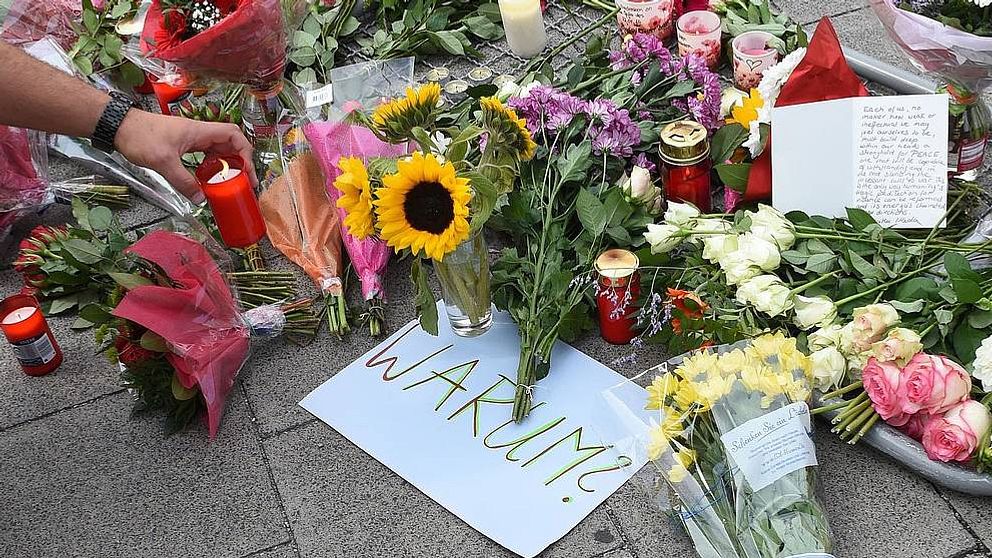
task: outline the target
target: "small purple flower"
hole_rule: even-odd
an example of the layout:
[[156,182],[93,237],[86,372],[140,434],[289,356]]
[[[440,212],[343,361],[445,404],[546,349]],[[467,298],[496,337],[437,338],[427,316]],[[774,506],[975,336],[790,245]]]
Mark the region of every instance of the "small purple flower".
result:
[[634,165],[645,169],[652,173],[656,171],[657,167],[647,156],[647,154],[642,152],[635,155],[632,161]]

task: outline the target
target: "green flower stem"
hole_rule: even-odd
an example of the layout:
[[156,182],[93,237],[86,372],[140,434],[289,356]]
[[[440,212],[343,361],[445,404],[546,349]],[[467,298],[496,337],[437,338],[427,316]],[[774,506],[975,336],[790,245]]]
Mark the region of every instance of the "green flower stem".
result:
[[871,403],[866,396],[866,400],[850,408],[833,420],[832,423],[836,425],[831,431],[835,433],[839,433],[845,429],[847,425],[863,412],[866,409],[870,407]]
[[855,434],[848,441],[849,444],[855,444],[872,428],[881,417],[876,411],[871,416]]
[[849,385],[827,393],[822,396],[822,400],[827,400],[836,398],[861,388],[863,387],[863,381],[858,381]]
[[867,408],[858,414],[844,426],[844,431],[848,433],[854,431],[859,430],[860,428],[872,415],[877,414],[874,409],[870,404]]
[[833,278],[837,275],[838,272],[832,272],[821,276],[816,279],[795,288],[790,291],[790,294],[794,295],[799,294],[823,282]]
[[546,55],[542,57],[533,59],[525,66],[521,72],[524,76],[538,68],[545,63],[566,50],[576,43],[614,19],[620,8],[614,7],[608,9],[606,15],[569,39],[555,48]]
[[844,400],[839,402],[828,405],[815,408],[810,411],[812,415],[816,415],[825,413],[837,410],[848,406],[850,401]]
[[860,405],[868,401],[867,393],[863,392],[854,399],[849,401],[847,407],[832,420],[832,424],[837,424],[850,416],[856,412],[855,409]]

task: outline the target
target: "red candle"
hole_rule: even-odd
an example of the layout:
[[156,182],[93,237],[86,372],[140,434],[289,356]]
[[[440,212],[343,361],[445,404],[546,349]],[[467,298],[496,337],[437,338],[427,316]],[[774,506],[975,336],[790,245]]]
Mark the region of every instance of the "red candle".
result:
[[63,354],[50,329],[35,298],[24,294],[17,294],[0,301],[0,327],[14,351],[15,356],[26,374],[33,376],[45,375],[57,369],[63,361]]
[[639,296],[640,282],[637,271],[639,261],[636,255],[626,250],[614,249],[605,252],[598,257],[595,263],[595,267],[598,274],[597,302],[600,329],[603,339],[612,344],[621,345],[627,344],[636,337],[635,328],[636,320],[634,316],[637,310],[636,302]]
[[690,203],[704,213],[711,212],[711,163],[709,157],[710,150],[705,127],[695,122],[687,120],[670,124],[663,129],[660,138],[660,153],[663,164],[662,176],[665,195],[668,200]]
[[227,246],[233,248],[246,248],[255,244],[265,236],[266,229],[255,194],[246,171],[246,164],[238,155],[222,156],[210,156],[198,167],[195,174],[212,210],[222,238]]
[[161,112],[165,115],[180,116],[180,107],[184,103],[188,103],[189,99],[192,94],[192,90],[185,88],[176,87],[156,79],[151,79],[151,86],[158,101]]

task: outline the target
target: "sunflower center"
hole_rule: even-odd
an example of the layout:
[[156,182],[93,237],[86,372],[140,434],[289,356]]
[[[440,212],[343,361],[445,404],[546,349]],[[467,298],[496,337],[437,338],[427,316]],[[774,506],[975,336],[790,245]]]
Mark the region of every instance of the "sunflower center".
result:
[[435,182],[424,182],[416,185],[408,193],[404,202],[404,211],[407,220],[413,228],[433,234],[440,234],[450,225],[454,217],[454,202],[448,190],[440,184]]

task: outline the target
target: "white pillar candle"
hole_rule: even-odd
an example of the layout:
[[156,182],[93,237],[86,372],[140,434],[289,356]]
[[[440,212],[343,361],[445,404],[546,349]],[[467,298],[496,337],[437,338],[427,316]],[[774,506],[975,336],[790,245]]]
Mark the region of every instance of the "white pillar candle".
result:
[[208,180],[208,184],[219,184],[232,179],[240,175],[242,171],[240,169],[226,168],[216,174]]
[[499,7],[508,44],[513,53],[524,58],[530,58],[540,53],[547,44],[547,36],[540,4],[540,0],[499,0]]

